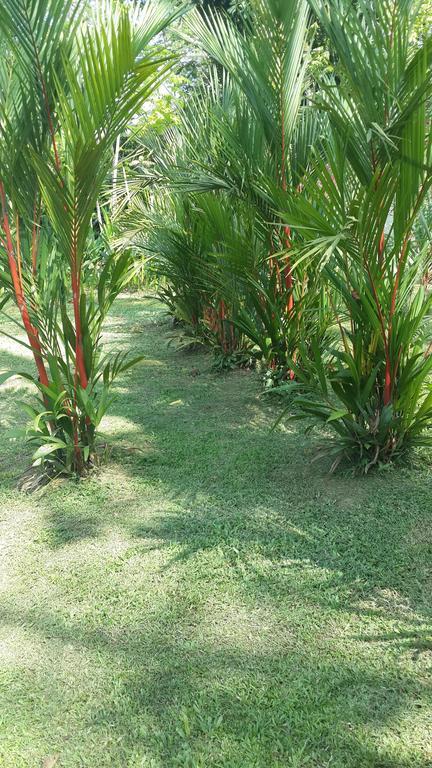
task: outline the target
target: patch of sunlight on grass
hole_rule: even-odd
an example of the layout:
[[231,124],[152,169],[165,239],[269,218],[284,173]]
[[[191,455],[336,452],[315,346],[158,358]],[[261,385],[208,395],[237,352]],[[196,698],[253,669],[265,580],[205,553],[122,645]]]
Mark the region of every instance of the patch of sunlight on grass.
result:
[[[385,724],[375,723],[352,728],[357,734],[359,742],[367,741],[377,745],[377,766],[399,765],[400,750],[403,749],[406,762],[403,766],[418,766],[417,760],[418,750],[422,750],[424,754],[424,768],[428,768],[432,763],[432,738],[425,741],[424,728],[428,729],[431,724],[430,712],[424,711],[423,722],[419,724],[419,714],[415,707],[411,712],[399,712]],[[395,743],[395,736],[399,744],[398,748]]]
[[297,427],[286,422],[284,423],[280,423],[277,428],[283,434],[291,435],[296,433],[299,429]]
[[137,365],[144,368],[146,367],[153,368],[153,367],[158,368],[167,368],[167,363],[168,362],[159,360],[152,358],[147,358],[144,360],[140,361]]
[[140,425],[125,417],[111,414],[107,414],[104,418],[101,427],[102,431],[109,431],[111,434],[120,436],[126,434],[132,434],[141,432],[141,428]]
[[342,578],[342,572],[332,568],[320,566],[312,562],[308,559],[282,559],[275,563],[273,559],[263,557],[258,554],[254,554],[253,559],[255,572],[264,576],[268,572],[273,573],[277,576],[288,586],[290,583],[294,585],[300,580],[308,590],[313,590],[320,587],[324,589],[326,586],[330,586],[334,581]]
[[[12,622],[6,621],[4,625],[0,630],[0,666],[5,672],[10,671],[42,669],[46,663],[48,641],[44,631],[37,627],[28,627],[24,628],[16,627],[12,617]],[[60,666],[67,661],[71,664],[82,664],[82,649],[76,648],[71,643],[62,646],[59,650],[61,651],[58,661]],[[50,646],[55,645],[55,638],[51,637],[49,641]],[[49,635],[49,628],[47,627],[47,634]]]
[[397,591],[385,589],[375,589],[375,593],[367,599],[359,601],[359,607],[365,610],[378,612],[379,611],[384,611],[394,615],[408,615],[415,616],[415,612],[412,607],[408,598]]
[[39,664],[43,657],[45,649],[41,648],[40,638],[36,635],[32,638],[28,630],[20,630],[6,622],[0,629],[0,668],[24,668],[32,667]]
[[0,334],[0,349],[2,353],[8,353],[16,357],[21,358],[25,360],[32,360],[32,352],[17,341],[16,341]]
[[62,575],[66,577],[72,573],[81,580],[83,573],[80,569],[85,568],[92,568],[97,564],[103,567],[110,564],[114,561],[120,561],[127,553],[134,542],[124,531],[105,531],[102,527],[94,538],[90,536],[64,542],[55,547],[53,553],[50,564],[46,572],[48,579]]
[[16,498],[8,500],[7,504],[0,504],[0,592],[5,592],[14,586],[19,579],[21,552],[25,553],[32,541],[35,529],[34,510],[31,504],[26,504],[21,495],[16,493]]
[[206,641],[220,648],[234,648],[238,651],[242,650],[254,654],[267,654],[269,646],[273,644],[276,636],[278,640],[278,645],[288,647],[295,637],[289,627],[289,623],[285,623],[283,627],[279,626],[274,617],[268,610],[243,605],[237,601],[233,601],[229,606],[223,603],[218,603],[211,598],[205,607],[205,613],[200,632]]
[[105,487],[110,490],[115,497],[128,500],[136,497],[136,491],[131,484],[131,479],[127,469],[120,464],[108,465],[103,468],[99,476],[99,481],[102,487]]
[[[0,392],[8,393],[8,395],[16,393],[18,397],[22,396],[23,392],[34,393],[32,394],[37,395],[37,389],[33,383],[20,377],[16,375],[9,379],[2,385],[0,387]],[[17,404],[17,408],[19,407]]]

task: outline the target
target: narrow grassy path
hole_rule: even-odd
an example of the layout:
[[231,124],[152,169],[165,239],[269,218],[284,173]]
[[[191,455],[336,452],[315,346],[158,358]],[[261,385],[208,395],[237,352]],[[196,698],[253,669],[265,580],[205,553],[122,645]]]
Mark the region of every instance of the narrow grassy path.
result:
[[[167,345],[169,326],[158,302],[123,298],[116,305],[106,340],[113,349],[126,348],[145,353],[145,361],[127,374],[118,387],[119,398],[103,428],[114,448],[108,465],[84,483],[54,483],[41,494],[27,496],[16,491],[16,480],[30,461],[27,450],[2,438],[0,451],[0,767],[31,768],[42,765],[66,768],[425,768],[432,766],[431,475],[426,467],[357,480],[329,477],[310,462],[312,445],[293,429],[268,433],[274,415],[260,398],[257,376],[239,371],[223,378],[211,373],[207,355],[179,353]],[[29,386],[15,380],[0,388],[0,430],[23,420],[17,400],[30,398]],[[3,338],[0,349],[0,369],[31,365],[24,351]]]

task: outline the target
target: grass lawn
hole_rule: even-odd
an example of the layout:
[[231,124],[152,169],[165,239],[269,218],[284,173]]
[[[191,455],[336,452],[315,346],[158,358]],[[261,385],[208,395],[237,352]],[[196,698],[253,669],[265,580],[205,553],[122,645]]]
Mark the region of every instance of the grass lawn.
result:
[[[117,302],[108,329],[107,344],[145,354],[145,360],[118,382],[118,399],[103,427],[114,449],[107,465],[85,482],[57,482],[31,496],[16,490],[16,482],[29,463],[29,450],[3,439],[0,448],[0,764],[6,768],[175,768],[424,768],[432,766],[432,627],[431,622],[432,474],[426,465],[359,479],[331,477],[311,461],[314,443],[291,427],[268,433],[275,414],[261,398],[257,375],[238,371],[223,377],[211,373],[209,356],[179,352],[167,344],[170,327],[158,302],[124,297]],[[14,379],[0,388],[0,430],[24,421],[17,401],[31,397],[30,384]],[[32,366],[25,349],[1,339],[0,370]]]

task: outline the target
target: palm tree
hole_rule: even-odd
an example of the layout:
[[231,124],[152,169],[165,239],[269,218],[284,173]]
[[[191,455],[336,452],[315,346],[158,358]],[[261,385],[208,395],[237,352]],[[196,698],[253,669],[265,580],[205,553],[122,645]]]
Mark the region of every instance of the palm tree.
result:
[[340,347],[334,350],[328,376],[324,376],[322,356],[318,349],[302,381],[304,387],[310,387],[311,379],[320,393],[319,400],[302,395],[297,403],[303,414],[330,422],[337,434],[336,462],[344,455],[360,459],[365,470],[380,461],[385,461],[411,444],[428,440],[423,433],[432,426],[432,398],[427,378],[432,367],[429,344],[425,338],[425,319],[430,312],[431,298],[423,283],[425,249],[415,249],[413,229],[432,182],[432,138],[430,117],[432,38],[412,44],[412,32],[418,4],[410,1],[360,0],[354,5],[348,0],[330,0],[324,4],[311,0],[311,4],[339,60],[335,78],[322,84],[321,108],[329,117],[334,136],[327,143],[325,154],[318,157],[303,195],[294,202],[286,200],[286,220],[304,234],[299,257],[320,266],[338,305],[334,321],[340,335]]
[[[211,58],[225,71],[244,95],[252,113],[254,120],[262,129],[267,157],[266,178],[269,170],[271,182],[285,191],[295,189],[303,170],[297,166],[295,148],[299,125],[299,117],[305,97],[305,85],[310,39],[309,29],[310,13],[306,0],[254,0],[248,27],[242,33],[228,18],[210,11],[204,19],[198,12],[189,16],[187,24],[189,42],[198,41]],[[288,252],[284,269],[284,280],[287,293],[287,309],[290,314],[294,306],[293,278],[291,261]],[[284,249],[289,252],[291,244],[291,232],[285,226],[277,235],[277,244],[271,232],[271,251]],[[263,162],[255,155],[251,160],[259,174]]]
[[[88,238],[97,201],[111,164],[113,143],[172,66],[172,58],[151,41],[181,10],[160,2],[125,7],[112,2],[83,20],[83,3],[69,8],[60,0],[6,0],[1,26],[3,50],[11,55],[2,64],[0,115],[3,148],[0,154],[0,191],[4,237],[1,242],[4,258],[1,274],[3,286],[18,305],[38,370],[37,384],[42,395],[44,415],[36,411],[33,436],[39,445],[37,459],[52,456],[53,461],[81,473],[94,451],[95,431],[109,403],[108,389],[114,377],[129,364],[119,356],[111,361],[100,358],[100,340],[102,324],[110,305],[127,278],[130,266],[127,256],[117,259],[108,255],[95,291],[87,291],[83,284]],[[72,318],[65,309],[70,296],[72,304]]]
[[[178,198],[174,209],[180,212],[183,199],[189,216],[196,214],[205,218],[209,213],[208,194],[220,199],[213,203],[212,215],[218,205],[224,209],[223,226],[219,232],[214,232],[214,215],[206,223],[215,238],[205,255],[201,240],[194,251],[201,254],[202,274],[206,276],[206,294],[201,303],[206,313],[217,314],[225,322],[232,322],[253,344],[268,364],[286,369],[287,352],[294,354],[302,324],[308,315],[300,309],[307,293],[316,295],[313,276],[302,269],[294,277],[290,256],[293,234],[274,213],[276,192],[291,193],[298,188],[308,163],[311,147],[319,137],[321,118],[308,102],[306,77],[311,33],[309,29],[310,10],[303,0],[284,2],[253,0],[241,29],[227,16],[210,10],[193,12],[187,16],[183,37],[189,45],[200,46],[214,61],[189,95],[179,115],[179,125],[164,136],[145,148],[150,155],[152,165],[143,169],[144,198],[151,183],[158,189],[156,199],[165,197],[167,186]],[[132,208],[127,217],[126,228],[129,245],[133,231],[138,238],[140,223]],[[175,268],[167,271],[178,281],[174,292],[185,297],[184,286],[179,288],[181,249],[176,249]],[[163,256],[158,265],[168,267],[169,255],[175,256],[172,249],[167,250],[163,242]],[[212,271],[209,285],[209,261],[214,265],[215,252],[220,269]],[[196,290],[194,296],[195,307],[188,315],[196,317]],[[248,221],[255,221],[252,234]],[[190,274],[186,263],[183,275]],[[162,233],[160,220],[157,232]],[[152,254],[157,246],[152,242]]]

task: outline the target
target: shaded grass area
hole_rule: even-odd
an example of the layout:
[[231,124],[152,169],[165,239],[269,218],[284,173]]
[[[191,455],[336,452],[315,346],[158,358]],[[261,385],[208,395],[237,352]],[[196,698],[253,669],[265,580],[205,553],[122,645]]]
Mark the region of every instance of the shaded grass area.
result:
[[[16,492],[16,479],[29,463],[28,453],[22,446],[2,440],[0,448],[0,766],[32,768],[51,756],[61,768],[208,768],[425,768],[432,766],[431,474],[427,466],[359,479],[329,476],[311,462],[314,446],[292,427],[269,433],[275,412],[259,398],[260,384],[255,374],[238,372],[223,377],[211,373],[207,355],[178,353],[166,344],[170,328],[158,302],[124,297],[115,305],[106,344],[146,354],[145,360],[118,383],[118,399],[103,427],[113,450],[108,464],[85,483],[54,483],[41,494],[28,496]],[[0,427],[21,421],[17,399],[29,397],[29,387],[14,380],[0,389]],[[0,368],[30,365],[9,343],[0,353]]]

